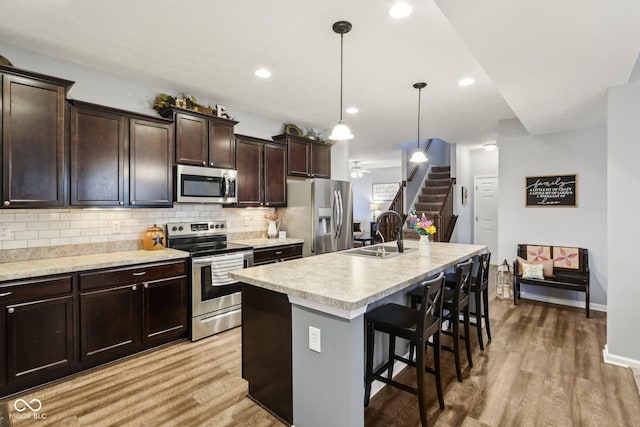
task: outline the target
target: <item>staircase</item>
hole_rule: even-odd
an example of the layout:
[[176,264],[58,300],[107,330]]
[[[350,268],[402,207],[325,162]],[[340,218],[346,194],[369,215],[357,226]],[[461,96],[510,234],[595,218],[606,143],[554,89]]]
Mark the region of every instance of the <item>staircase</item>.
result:
[[[423,212],[428,219],[433,221],[437,230],[436,234],[432,237],[433,241],[446,242],[450,241],[457,219],[457,215],[453,215],[453,187],[455,180],[450,177],[450,166],[433,166],[431,170],[414,207],[419,217]],[[407,229],[404,235],[408,238],[419,239],[418,233],[411,229]]]

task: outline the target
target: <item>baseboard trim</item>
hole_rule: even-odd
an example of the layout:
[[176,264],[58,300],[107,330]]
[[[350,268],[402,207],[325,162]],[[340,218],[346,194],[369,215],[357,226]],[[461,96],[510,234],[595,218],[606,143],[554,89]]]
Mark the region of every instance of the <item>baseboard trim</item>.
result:
[[605,344],[603,351],[603,359],[605,363],[613,365],[627,368],[631,368],[640,369],[640,361],[616,355],[609,353],[608,344]]
[[[520,294],[522,299],[525,299],[562,305],[579,308],[584,308],[584,301],[580,301],[537,294],[538,293],[531,293],[521,290]],[[589,306],[590,310],[602,312],[607,312],[607,306],[602,304],[590,303]]]

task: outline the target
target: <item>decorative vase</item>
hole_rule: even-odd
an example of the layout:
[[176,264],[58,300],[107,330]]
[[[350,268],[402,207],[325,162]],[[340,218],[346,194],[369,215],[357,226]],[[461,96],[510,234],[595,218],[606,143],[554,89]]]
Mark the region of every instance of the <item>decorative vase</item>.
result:
[[427,235],[420,235],[419,246],[419,255],[425,257],[429,257],[430,255],[430,247],[429,236]]
[[277,221],[272,221],[268,220],[268,228],[267,232],[268,238],[276,238],[278,235],[278,226]]
[[160,227],[155,224],[153,226],[148,228],[143,238],[143,250],[160,250],[165,248],[166,243],[164,230]]

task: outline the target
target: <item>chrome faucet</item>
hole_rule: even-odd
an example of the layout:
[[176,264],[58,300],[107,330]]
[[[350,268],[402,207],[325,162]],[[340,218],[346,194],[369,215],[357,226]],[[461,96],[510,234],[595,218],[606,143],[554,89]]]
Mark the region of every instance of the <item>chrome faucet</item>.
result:
[[[376,227],[377,233],[381,235],[379,229],[380,231],[380,222],[383,217],[387,215],[392,215],[396,216],[399,222],[399,230],[396,241],[397,239],[398,252],[404,252],[403,237],[403,219],[401,215],[395,211],[389,210],[381,212],[378,216],[376,220]],[[383,240],[383,248],[384,246],[384,238]]]

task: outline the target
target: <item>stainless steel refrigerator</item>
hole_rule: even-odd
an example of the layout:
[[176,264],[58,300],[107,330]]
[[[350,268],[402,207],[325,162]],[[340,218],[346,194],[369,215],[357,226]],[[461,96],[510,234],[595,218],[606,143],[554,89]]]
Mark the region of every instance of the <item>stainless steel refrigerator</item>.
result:
[[287,208],[282,208],[278,210],[282,215],[282,223],[280,229],[286,231],[287,237],[300,238],[304,239],[303,250],[303,256],[307,256],[326,253],[351,248],[353,243],[352,237],[353,201],[351,183],[347,181],[339,181],[324,179],[310,179],[302,180],[288,179],[287,184]]

